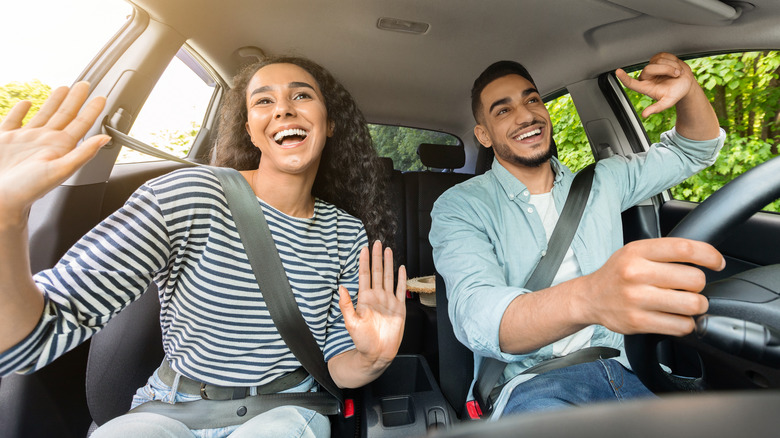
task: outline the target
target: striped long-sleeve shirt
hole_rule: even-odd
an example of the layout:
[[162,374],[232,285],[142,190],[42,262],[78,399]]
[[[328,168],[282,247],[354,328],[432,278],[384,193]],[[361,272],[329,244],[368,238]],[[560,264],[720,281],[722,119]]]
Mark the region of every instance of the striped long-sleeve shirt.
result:
[[[14,371],[33,372],[90,337],[107,323],[111,317],[140,296],[152,281],[158,285],[164,350],[174,369],[193,379],[219,385],[248,386],[264,384],[300,366],[279,335],[269,315],[217,178],[208,169],[197,168],[179,170],[153,180],[140,187],[124,205],[77,242],[54,268],[35,275],[36,284],[43,291],[46,301],[41,321],[29,336],[0,356],[0,376]],[[317,198],[312,218],[298,218],[289,216],[260,201],[264,213],[299,307],[327,360],[354,347],[344,325],[338,302],[338,285],[344,285],[356,299],[359,250],[368,243],[361,221]]]

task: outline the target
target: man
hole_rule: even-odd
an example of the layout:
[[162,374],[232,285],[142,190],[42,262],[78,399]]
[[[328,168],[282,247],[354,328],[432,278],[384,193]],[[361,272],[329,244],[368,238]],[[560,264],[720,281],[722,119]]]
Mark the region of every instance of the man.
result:
[[[703,272],[689,263],[720,271],[726,263],[720,253],[708,244],[682,239],[667,238],[639,241],[623,246],[620,212],[670,187],[713,163],[725,138],[713,109],[689,67],[670,53],[656,54],[635,80],[619,69],[615,74],[629,88],[657,100],[642,112],[644,117],[676,106],[677,125],[647,152],[626,157],[618,156],[598,161],[589,201],[573,240],[550,288],[532,292],[523,287],[547,248],[547,243],[572,184],[573,174],[552,155],[552,122],[531,76],[518,62],[502,61],[489,66],[475,82],[472,91],[472,108],[477,124],[473,132],[480,143],[496,152],[492,169],[445,192],[434,205],[430,238],[437,270],[445,279],[449,301],[449,312],[457,338],[474,352],[478,368],[482,357],[493,357],[508,363],[498,384],[505,384],[495,403],[495,415],[652,395],[630,371],[623,349],[623,334],[646,333],[685,335],[695,328],[692,316],[706,312],[708,301],[698,293],[706,285]],[[580,363],[538,375],[520,373],[551,358],[565,356],[588,347],[611,347],[621,352],[617,358]]]

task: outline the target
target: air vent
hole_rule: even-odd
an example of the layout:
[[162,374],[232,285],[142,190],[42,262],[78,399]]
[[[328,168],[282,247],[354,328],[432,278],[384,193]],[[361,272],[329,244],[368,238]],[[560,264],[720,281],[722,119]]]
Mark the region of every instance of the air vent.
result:
[[429,23],[411,21],[394,18],[384,17],[380,17],[377,23],[378,29],[415,34],[426,34],[430,27]]

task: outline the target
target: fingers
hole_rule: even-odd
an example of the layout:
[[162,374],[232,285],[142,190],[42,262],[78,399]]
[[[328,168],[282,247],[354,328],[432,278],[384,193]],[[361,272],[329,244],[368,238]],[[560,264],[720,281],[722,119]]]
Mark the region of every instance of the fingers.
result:
[[339,292],[339,306],[343,315],[346,325],[350,326],[352,321],[356,318],[356,313],[350,294],[344,286],[339,286],[338,290]]
[[68,87],[59,87],[53,91],[47,99],[44,104],[31,120],[26,124],[26,128],[37,128],[45,125],[56,112],[66,97],[69,92]]
[[89,84],[85,82],[79,82],[72,87],[67,94],[64,100],[52,117],[47,121],[46,126],[53,129],[61,130],[65,128],[76,118],[88,95],[89,91]]
[[52,163],[52,170],[60,174],[55,176],[60,180],[64,180],[89,161],[97,154],[101,147],[110,141],[111,137],[107,135],[96,135],[86,140],[80,145]]
[[5,131],[21,128],[23,120],[32,105],[31,101],[21,101],[13,106],[0,125],[0,130]]
[[[383,271],[382,244],[378,240],[374,242],[372,249],[372,280],[371,285],[372,289],[381,289],[383,286]],[[392,273],[392,267],[391,270]]]
[[404,265],[400,265],[398,272],[398,279],[396,291],[396,297],[400,302],[404,302],[406,298],[406,270]]
[[630,243],[632,250],[639,251],[640,254],[650,260],[661,262],[666,262],[689,263],[708,268],[709,269],[719,271],[725,267],[725,260],[718,250],[708,243],[682,238],[676,238],[664,237],[666,238],[649,239]]
[[393,275],[393,254],[391,248],[387,247],[384,251],[383,270],[383,288],[387,293],[392,293],[393,289],[394,280]]
[[369,251],[367,247],[361,249],[359,260],[359,267],[358,284],[358,288],[359,292],[370,289],[371,285],[371,277],[369,255]]
[[380,241],[375,241],[371,250],[371,261],[369,269],[369,249],[366,247],[361,250],[359,261],[360,262],[358,280],[359,293],[369,290],[378,292],[383,291],[388,295],[394,295],[397,300],[404,302],[406,295],[406,271],[404,266],[399,267],[398,276],[398,281],[395,292],[393,292],[394,279],[393,275],[394,268],[393,253],[390,247],[382,249],[382,245]]
[[64,130],[67,133],[72,137],[76,139],[83,137],[94,124],[96,119],[101,113],[105,105],[105,97],[96,97],[89,102],[78,114],[75,119],[74,119],[68,123]]

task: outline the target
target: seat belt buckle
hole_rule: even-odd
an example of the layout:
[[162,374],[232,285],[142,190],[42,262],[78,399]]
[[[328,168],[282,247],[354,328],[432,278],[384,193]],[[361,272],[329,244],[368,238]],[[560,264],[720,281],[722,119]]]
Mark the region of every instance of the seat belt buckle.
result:
[[471,400],[466,403],[467,413],[470,419],[474,420],[478,420],[482,417],[483,413],[479,404],[476,400]]
[[355,414],[354,400],[350,398],[344,400],[344,406],[342,411],[343,415],[343,418],[347,419],[353,417]]

